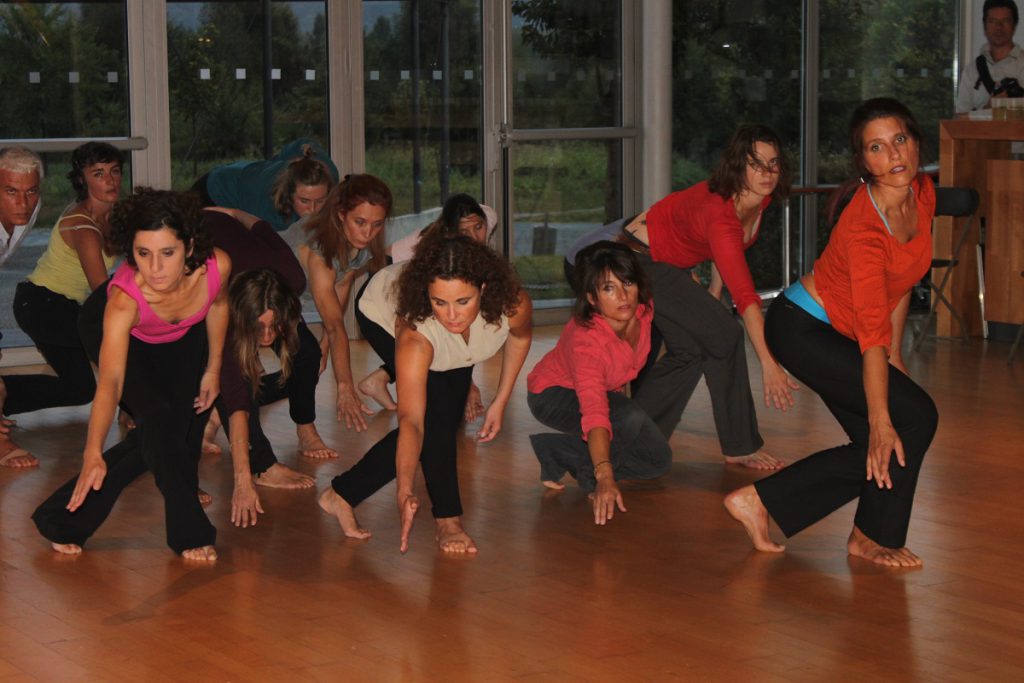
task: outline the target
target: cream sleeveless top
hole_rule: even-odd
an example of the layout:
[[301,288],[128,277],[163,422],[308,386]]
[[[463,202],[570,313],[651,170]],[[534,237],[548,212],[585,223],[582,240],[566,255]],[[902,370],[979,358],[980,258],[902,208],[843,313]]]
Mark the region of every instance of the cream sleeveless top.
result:
[[[435,353],[429,370],[439,372],[472,366],[495,355],[503,346],[509,334],[508,316],[502,316],[496,325],[487,323],[479,314],[470,326],[468,342],[462,335],[450,332],[432,316],[416,324],[416,330],[430,342]],[[397,296],[395,284],[408,261],[383,268],[375,274],[367,285],[359,304],[360,311],[369,319],[380,326],[391,335],[395,337]]]

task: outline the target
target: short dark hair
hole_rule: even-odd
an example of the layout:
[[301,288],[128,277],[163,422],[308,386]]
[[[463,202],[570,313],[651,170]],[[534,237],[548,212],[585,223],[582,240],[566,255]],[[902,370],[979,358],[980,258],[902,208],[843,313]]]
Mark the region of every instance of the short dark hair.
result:
[[708,189],[724,198],[730,198],[746,189],[746,173],[749,160],[754,157],[756,142],[762,142],[772,145],[778,153],[778,167],[779,181],[772,195],[772,199],[782,199],[788,195],[791,184],[791,173],[780,138],[770,127],[759,124],[747,124],[739,127],[730,138],[717,165],[708,181]]
[[130,266],[137,268],[133,250],[134,238],[138,231],[157,231],[164,228],[172,229],[177,239],[183,242],[187,252],[185,260],[186,273],[191,273],[205,263],[213,253],[212,237],[203,220],[198,198],[196,194],[139,187],[133,194],[114,205],[111,217],[111,241],[117,251]]
[[79,146],[71,154],[71,168],[67,176],[75,192],[78,201],[85,201],[88,197],[88,189],[84,176],[85,169],[97,163],[117,163],[120,168],[124,163],[124,156],[122,152],[108,143],[91,141]]
[[602,276],[606,273],[611,273],[621,281],[635,283],[638,288],[638,301],[646,305],[651,299],[647,275],[641,266],[635,252],[624,244],[610,241],[599,241],[584,248],[576,255],[574,277],[578,284],[578,293],[573,309],[574,317],[578,324],[587,325],[597,311],[587,296],[597,297]]
[[1010,10],[1015,28],[1019,22],[1019,15],[1017,6],[1014,0],[986,0],[983,5],[983,22],[986,21],[989,10],[997,8],[1005,8]]

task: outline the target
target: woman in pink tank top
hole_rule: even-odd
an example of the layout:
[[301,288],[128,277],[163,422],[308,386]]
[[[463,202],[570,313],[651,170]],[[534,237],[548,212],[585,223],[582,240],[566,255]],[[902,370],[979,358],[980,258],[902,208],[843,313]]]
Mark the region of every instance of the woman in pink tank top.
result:
[[[220,285],[230,276],[230,260],[224,252],[213,248],[194,195],[142,188],[114,207],[112,240],[126,260],[105,287],[97,288],[84,305],[78,325],[86,351],[98,364],[99,372],[84,451],[82,472],[42,504],[33,517],[40,531],[60,553],[76,554],[108,515],[122,488],[149,469],[165,501],[168,546],[189,560],[216,560],[213,544],[216,533],[197,497],[197,468],[203,429],[217,393],[227,321],[227,290]],[[133,416],[137,425],[121,443],[104,453],[101,446],[111,425],[118,400]],[[252,499],[241,504],[256,507],[259,503]]]

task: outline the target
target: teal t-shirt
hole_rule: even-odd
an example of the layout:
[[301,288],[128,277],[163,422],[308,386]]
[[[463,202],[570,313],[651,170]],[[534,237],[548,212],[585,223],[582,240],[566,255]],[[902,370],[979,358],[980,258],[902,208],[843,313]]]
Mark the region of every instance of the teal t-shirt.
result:
[[315,140],[303,138],[288,143],[273,158],[263,161],[240,161],[215,168],[207,175],[207,192],[216,205],[243,210],[265,220],[277,231],[283,230],[299,218],[295,214],[285,217],[276,210],[271,193],[274,183],[290,162],[302,156],[304,145],[310,145],[314,151],[314,157],[326,164],[335,183],[339,177],[337,168],[323,148]]

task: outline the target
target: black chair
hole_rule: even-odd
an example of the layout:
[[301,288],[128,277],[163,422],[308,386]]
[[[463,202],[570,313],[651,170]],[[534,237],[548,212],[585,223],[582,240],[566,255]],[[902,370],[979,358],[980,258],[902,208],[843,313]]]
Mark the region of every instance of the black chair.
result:
[[937,286],[931,276],[926,279],[929,289],[934,293],[928,315],[913,342],[911,350],[916,350],[923,338],[927,335],[928,327],[936,314],[937,306],[941,303],[948,309],[959,326],[963,340],[969,343],[970,339],[967,327],[961,315],[953,306],[944,293],[954,268],[958,265],[962,248],[973,226],[979,203],[979,196],[976,190],[970,188],[948,187],[937,187],[935,217],[948,216],[958,218],[967,218],[955,241],[950,258],[932,259],[931,270],[944,269],[943,276]]
[[[1024,321],[1021,321],[1021,324],[1018,330],[1018,332],[1012,345],[1007,360],[1007,365],[1012,365],[1017,349],[1024,335]],[[1019,274],[1024,278],[1024,270]]]

